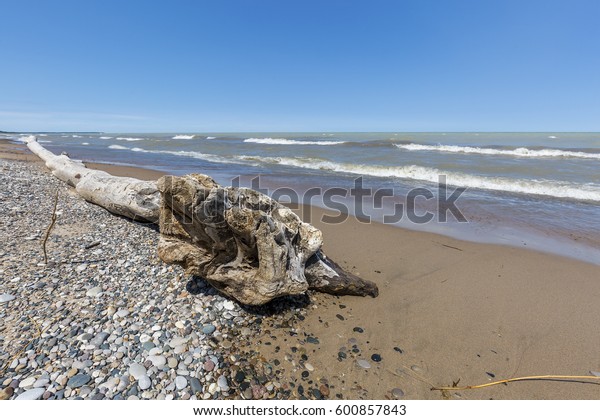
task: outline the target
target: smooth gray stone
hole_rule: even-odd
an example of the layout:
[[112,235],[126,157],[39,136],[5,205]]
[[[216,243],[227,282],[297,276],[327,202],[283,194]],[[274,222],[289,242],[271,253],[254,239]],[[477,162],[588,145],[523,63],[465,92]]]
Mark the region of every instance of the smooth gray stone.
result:
[[109,333],[105,332],[100,332],[91,340],[90,344],[97,346],[98,346],[102,345],[109,335]]
[[193,377],[191,377],[189,383],[190,381],[191,388],[194,393],[201,393],[203,392],[203,388],[200,382],[197,378]]
[[86,384],[91,380],[91,376],[87,374],[78,374],[69,379],[68,383],[67,381],[67,386],[71,388],[77,388],[82,386]]
[[41,398],[45,391],[45,389],[43,388],[34,388],[29,390],[28,390],[16,397],[16,400],[37,400]]
[[10,302],[16,298],[14,295],[8,294],[4,293],[6,294],[0,294],[0,303]]
[[202,332],[207,335],[209,335],[213,333],[216,329],[217,328],[213,325],[210,324],[206,325],[202,328]]

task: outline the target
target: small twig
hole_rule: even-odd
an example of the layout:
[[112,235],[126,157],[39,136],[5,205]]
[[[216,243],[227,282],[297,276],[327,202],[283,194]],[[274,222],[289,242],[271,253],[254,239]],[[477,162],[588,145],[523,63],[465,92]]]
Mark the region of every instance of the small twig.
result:
[[484,384],[467,386],[459,387],[455,386],[443,387],[432,387],[431,390],[445,391],[456,390],[463,390],[478,389],[491,386],[512,382],[530,380],[596,380],[596,381],[600,380],[600,377],[596,376],[581,376],[559,375],[542,375],[540,376],[530,376],[506,379],[489,383]]
[[434,241],[431,241],[435,243],[451,249],[454,249],[460,251],[464,251],[464,250],[457,247],[456,247],[442,243]]
[[44,261],[46,265],[48,262],[46,246],[47,241],[49,237],[51,231],[55,223],[57,218],[56,213],[59,195],[59,191],[57,188],[55,198],[52,215],[51,222],[47,230],[42,244],[44,256]]

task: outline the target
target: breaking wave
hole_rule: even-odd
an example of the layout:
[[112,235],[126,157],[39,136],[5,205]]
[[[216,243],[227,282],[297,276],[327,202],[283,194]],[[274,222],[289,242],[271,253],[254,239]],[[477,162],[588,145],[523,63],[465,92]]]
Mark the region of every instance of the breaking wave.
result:
[[411,143],[409,144],[395,144],[397,148],[412,151],[436,151],[450,153],[480,154],[483,155],[504,155],[520,157],[547,158],[545,157],[556,158],[572,158],[595,159],[600,159],[600,153],[590,153],[557,149],[530,149],[522,147],[514,149],[503,149],[485,148],[469,146],[447,145],[432,145]]
[[123,150],[130,150],[129,148],[119,145],[111,145],[107,147],[110,149]]
[[175,136],[171,138],[174,140],[189,140],[194,138],[196,136],[194,135],[175,135]]
[[159,150],[151,151],[140,148],[131,148],[136,152],[166,154],[189,157],[214,162],[260,166],[267,164],[287,166],[321,171],[362,175],[386,178],[394,178],[407,179],[435,183],[439,182],[441,176],[445,176],[447,184],[452,186],[533,195],[540,195],[561,198],[600,202],[600,186],[593,184],[582,184],[549,180],[519,179],[504,177],[489,177],[442,170],[435,168],[414,165],[390,167],[386,166],[368,165],[335,162],[316,158],[270,157],[244,155],[222,156],[190,151],[173,151]]
[[530,194],[581,200],[600,201],[600,186],[585,184],[579,184],[546,180],[537,180],[517,179],[501,177],[488,177],[455,172],[444,171],[434,168],[413,165],[394,167],[340,163],[320,159],[310,158],[301,159],[295,158],[277,157],[237,156],[242,161],[258,162],[334,172],[338,172],[379,177],[409,179],[437,183],[440,176],[446,176],[446,183],[453,186],[525,194]]
[[115,139],[119,140],[130,141],[140,141],[145,139],[143,138],[125,137],[118,137]]
[[324,146],[335,145],[339,144],[346,143],[345,141],[311,141],[291,140],[283,138],[249,138],[244,140],[245,143],[255,143],[275,145],[317,145]]

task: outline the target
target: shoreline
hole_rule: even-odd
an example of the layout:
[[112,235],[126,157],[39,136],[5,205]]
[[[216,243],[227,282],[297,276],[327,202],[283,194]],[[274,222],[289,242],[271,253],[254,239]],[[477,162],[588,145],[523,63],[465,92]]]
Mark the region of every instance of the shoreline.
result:
[[[521,382],[478,390],[454,392],[447,395],[430,391],[431,385],[448,385],[460,378],[460,385],[473,385],[514,376],[554,374],[583,375],[600,370],[600,335],[596,328],[600,310],[597,306],[599,267],[563,257],[501,245],[467,242],[436,234],[409,230],[375,223],[366,225],[351,217],[339,226],[320,223],[320,217],[313,217],[312,223],[324,232],[324,251],[345,268],[377,283],[381,294],[377,299],[310,294],[310,305],[300,310],[302,318],[292,317],[292,327],[286,319],[267,318],[249,345],[278,371],[279,383],[292,382],[291,397],[315,397],[373,399],[393,398],[392,391],[399,388],[408,399],[453,398],[547,399],[600,398],[600,388],[595,384],[537,381]],[[117,175],[113,170],[137,177],[136,169],[101,164],[102,169]],[[321,216],[325,210],[311,207],[312,215]],[[370,368],[359,367],[358,360],[366,360]],[[374,354],[382,357],[380,362],[371,359]]]

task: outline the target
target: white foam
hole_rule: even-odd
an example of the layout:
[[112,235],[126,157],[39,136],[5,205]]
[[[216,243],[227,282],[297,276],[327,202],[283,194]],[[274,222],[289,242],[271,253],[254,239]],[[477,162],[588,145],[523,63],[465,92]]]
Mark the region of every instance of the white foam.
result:
[[242,164],[249,164],[253,166],[258,166],[260,163],[250,163],[244,162],[239,159],[231,159],[221,156],[190,151],[178,151],[156,150],[148,150],[141,148],[132,148],[131,151],[137,152],[159,154],[168,154],[177,156],[181,156],[190,157],[207,161],[219,163]]
[[35,141],[36,139],[36,137],[32,135],[23,135],[16,140],[20,141],[24,143],[26,143],[29,141]]
[[547,137],[550,139],[555,139],[558,137],[556,136],[551,135]]
[[345,143],[344,141],[311,141],[291,140],[283,138],[249,138],[244,140],[245,143],[254,143],[276,145],[317,145],[324,146],[335,145]]
[[76,135],[71,135],[72,138],[82,138],[82,136]]
[[39,143],[52,143],[52,141],[48,140],[38,140]]
[[89,143],[87,142],[84,142],[80,144],[84,145],[89,145]]
[[101,138],[99,139],[106,140],[111,139],[114,137],[103,136],[98,138]]
[[194,138],[196,136],[194,135],[176,135],[171,139],[178,140],[189,140]]
[[141,141],[145,139],[143,138],[125,137],[118,137],[115,139],[119,140],[130,141]]
[[210,137],[207,137],[205,138],[209,140],[216,139],[216,137],[212,137],[208,136]]
[[557,149],[546,149],[534,150],[522,147],[508,150],[504,149],[484,148],[468,146],[448,145],[431,145],[410,143],[412,144],[395,144],[397,148],[412,151],[434,151],[452,153],[479,154],[484,155],[504,155],[529,158],[571,158],[594,159],[600,159],[600,153],[591,153],[572,151]]
[[339,172],[380,177],[409,179],[437,183],[440,176],[446,176],[446,183],[453,186],[527,194],[541,195],[559,198],[567,198],[581,200],[600,201],[600,186],[589,184],[580,184],[547,180],[530,180],[499,177],[487,177],[454,172],[442,171],[435,168],[424,167],[413,165],[407,166],[391,167],[338,163],[320,159],[310,158],[300,159],[296,158],[276,157],[237,156],[241,160],[259,162],[335,172]]
[[441,176],[445,176],[447,184],[453,186],[534,195],[540,195],[561,198],[594,201],[600,202],[600,185],[590,184],[581,184],[548,180],[536,180],[518,179],[503,177],[487,177],[456,172],[444,171],[434,168],[413,165],[393,167],[339,163],[322,159],[312,158],[267,157],[243,155],[227,157],[190,151],[169,151],[161,150],[151,151],[140,148],[133,148],[132,151],[148,153],[167,154],[190,157],[213,162],[261,166],[265,164],[271,164],[296,167],[315,170],[390,178],[409,179],[434,183],[438,183]]
[[119,145],[111,145],[107,147],[110,149],[123,150],[129,150],[129,148]]

